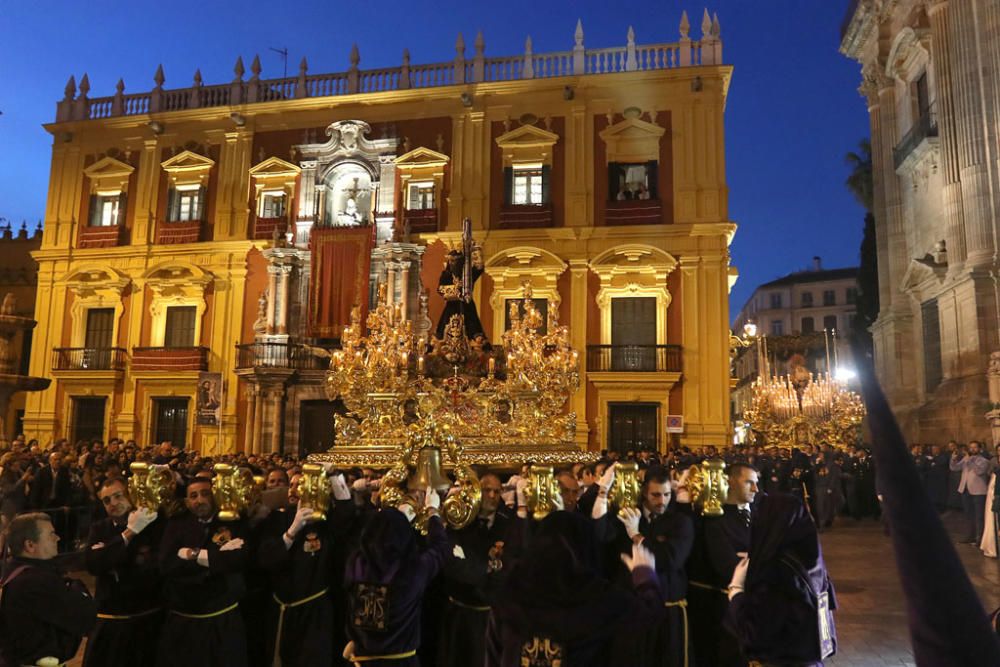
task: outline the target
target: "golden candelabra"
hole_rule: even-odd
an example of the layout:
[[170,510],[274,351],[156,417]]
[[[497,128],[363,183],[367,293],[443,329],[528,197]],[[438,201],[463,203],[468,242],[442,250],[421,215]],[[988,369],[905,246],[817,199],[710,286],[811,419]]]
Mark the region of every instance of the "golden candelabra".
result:
[[339,465],[391,467],[401,460],[401,452],[427,421],[445,430],[462,445],[462,463],[514,467],[528,461],[546,465],[595,460],[597,453],[582,452],[574,442],[576,414],[565,410],[569,397],[579,388],[579,354],[570,346],[568,328],[559,324],[556,309],[549,311],[547,333],[541,333],[542,317],[534,305],[530,286],[525,286],[523,303],[513,303],[510,312],[511,327],[496,347],[467,339],[462,315],[451,316],[441,340],[415,334],[400,305],[389,303],[384,285],[379,287],[377,307],[369,313],[365,328],[356,309],[341,339],[341,349],[332,353],[326,387],[329,398],[343,400],[348,415],[335,418],[336,445],[328,452],[311,456],[311,460]]
[[842,448],[855,442],[866,411],[861,397],[847,388],[844,383],[826,374],[815,376],[802,366],[797,366],[786,376],[761,376],[753,383],[751,405],[745,416],[752,429],[765,437],[767,445],[788,447],[806,444],[829,445]]

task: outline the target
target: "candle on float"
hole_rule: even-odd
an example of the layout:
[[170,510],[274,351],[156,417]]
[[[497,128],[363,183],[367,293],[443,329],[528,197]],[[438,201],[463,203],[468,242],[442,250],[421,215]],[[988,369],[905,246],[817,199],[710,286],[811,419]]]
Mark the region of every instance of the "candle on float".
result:
[[417,371],[419,375],[423,375],[425,371],[425,360],[423,355],[419,355],[417,363]]
[[406,369],[408,362],[408,352],[404,351],[400,353],[400,364],[403,369]]
[[488,372],[491,377],[495,374],[496,359],[490,356],[488,363]]

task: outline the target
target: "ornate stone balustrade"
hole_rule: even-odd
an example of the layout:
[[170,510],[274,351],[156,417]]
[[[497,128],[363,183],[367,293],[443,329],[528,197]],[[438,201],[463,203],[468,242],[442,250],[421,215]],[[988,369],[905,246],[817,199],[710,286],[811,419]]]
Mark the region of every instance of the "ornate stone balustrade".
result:
[[57,122],[159,113],[199,108],[227,106],[308,98],[503,81],[666,69],[682,67],[723,64],[721,33],[717,16],[710,16],[706,9],[702,23],[702,39],[693,41],[689,36],[690,26],[686,13],[682,14],[677,42],[646,45],[636,45],[633,30],[629,27],[626,46],[588,50],[584,47],[582,24],[577,22],[573,50],[535,54],[529,36],[522,56],[486,57],[483,36],[479,33],[474,43],[475,54],[471,59],[465,59],[465,42],[460,34],[456,43],[456,56],[453,61],[411,66],[408,50],[404,50],[402,66],[367,70],[359,69],[360,58],[357,46],[352,46],[349,69],[345,72],[310,76],[306,59],[302,59],[297,77],[262,79],[259,57],[254,58],[249,79],[245,80],[242,57],[237,59],[234,69],[235,77],[230,83],[206,86],[197,70],[191,88],[165,89],[163,67],[159,66],[154,76],[155,88],[149,92],[124,94],[124,81],[119,80],[114,96],[89,99],[90,79],[84,74],[77,89],[74,76],[67,83],[64,99],[57,103]]

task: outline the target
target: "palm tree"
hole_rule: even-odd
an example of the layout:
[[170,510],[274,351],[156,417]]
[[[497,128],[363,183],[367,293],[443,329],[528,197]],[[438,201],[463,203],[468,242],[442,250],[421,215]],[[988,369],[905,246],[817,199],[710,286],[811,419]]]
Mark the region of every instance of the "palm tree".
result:
[[872,339],[869,329],[878,316],[879,308],[877,258],[875,223],[873,209],[874,189],[870,140],[866,138],[859,142],[858,152],[848,152],[844,159],[850,169],[850,173],[844,184],[866,211],[863,236],[860,248],[860,259],[858,279],[858,295],[856,305],[856,315],[853,333],[870,352],[872,345]]

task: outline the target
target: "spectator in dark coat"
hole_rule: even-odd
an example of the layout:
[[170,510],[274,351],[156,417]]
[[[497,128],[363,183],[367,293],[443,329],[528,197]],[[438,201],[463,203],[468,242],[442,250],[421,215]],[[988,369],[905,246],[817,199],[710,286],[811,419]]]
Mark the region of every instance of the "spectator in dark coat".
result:
[[747,658],[769,665],[807,667],[819,665],[836,651],[836,637],[832,613],[837,605],[823,559],[815,525],[802,503],[795,497],[783,494],[772,494],[761,498],[754,514],[749,555],[735,570],[729,592],[730,602],[726,622],[738,639]]

